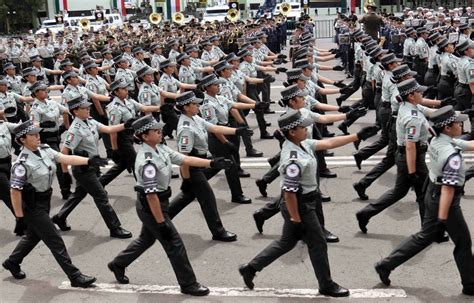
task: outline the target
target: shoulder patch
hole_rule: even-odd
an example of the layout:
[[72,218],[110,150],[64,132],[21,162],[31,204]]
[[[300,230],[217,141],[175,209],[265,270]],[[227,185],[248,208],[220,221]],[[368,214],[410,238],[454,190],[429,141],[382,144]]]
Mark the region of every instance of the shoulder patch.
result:
[[288,177],[293,178],[294,178],[298,176],[300,172],[300,169],[298,165],[294,163],[290,164],[286,167],[286,169],[285,173]]
[[184,121],[182,125],[184,126],[182,127],[189,127],[190,125],[189,121]]
[[21,154],[20,155],[18,160],[21,162],[25,162],[28,158],[28,154],[23,153]]
[[152,153],[150,152],[146,152],[144,153],[145,159],[145,160],[150,161],[151,161],[152,157]]
[[15,164],[12,169],[10,181],[10,187],[13,188],[17,189],[22,190],[26,183],[27,178],[26,176],[27,172],[26,168],[22,162]]
[[418,110],[411,110],[412,117],[413,116],[418,117]]
[[297,158],[297,151],[290,151],[290,160],[296,160]]

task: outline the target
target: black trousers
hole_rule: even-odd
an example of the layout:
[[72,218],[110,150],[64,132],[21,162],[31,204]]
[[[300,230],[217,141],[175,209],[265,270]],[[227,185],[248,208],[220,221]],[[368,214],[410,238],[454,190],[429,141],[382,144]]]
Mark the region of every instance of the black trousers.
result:
[[108,199],[108,195],[103,186],[99,181],[98,177],[100,170],[92,167],[73,166],[72,171],[77,184],[74,193],[66,202],[58,213],[57,215],[61,220],[65,220],[69,215],[79,204],[83,200],[87,194],[91,195],[102,217],[108,228],[112,230],[121,226],[121,223],[116,214]]
[[175,101],[171,100],[165,99],[165,105],[161,107],[160,111],[161,113],[162,118],[165,125],[163,128],[163,137],[166,136],[171,136],[173,131],[177,129],[178,121],[179,123],[179,118],[174,108],[173,103]]
[[[429,86],[437,86],[437,81],[439,74],[439,70],[436,66],[436,68],[427,69],[426,73],[424,76],[424,85]],[[425,96],[425,97],[430,99],[434,99],[437,97],[437,93],[435,91],[434,93],[430,93]]]
[[196,198],[200,205],[203,214],[209,229],[213,235],[220,235],[225,231],[218,212],[214,193],[208,182],[208,173],[210,176],[213,172],[200,168],[196,168],[190,167],[190,180],[192,183],[192,191],[180,192],[171,202],[169,206],[169,215],[172,220],[177,215]]
[[82,274],[79,269],[73,265],[64,243],[59,233],[55,227],[49,216],[51,195],[52,191],[50,189],[49,192],[41,193],[42,197],[34,202],[35,206],[33,207],[24,207],[24,217],[28,226],[24,236],[21,239],[14,250],[8,258],[9,261],[15,264],[21,264],[23,260],[33,249],[42,240],[50,250],[58,263],[66,274],[71,280]]
[[[52,149],[59,152],[59,144],[60,140],[59,135],[56,131],[55,133],[41,132],[40,134],[41,142],[44,143],[48,144]],[[61,165],[58,163],[57,165],[56,174],[61,192],[62,193],[70,193],[71,189],[71,184],[67,183],[64,176],[64,173],[62,172]]]
[[447,76],[441,76],[437,86],[438,92],[438,99],[443,99],[448,97],[452,97],[454,93],[455,81],[454,79],[450,78]]
[[386,107],[385,102],[378,105],[376,112],[376,123],[382,128],[381,135],[376,141],[370,145],[363,148],[356,152],[357,157],[365,160],[369,158],[388,145],[390,134],[390,123],[392,118],[391,111],[390,107]]
[[417,81],[420,85],[424,85],[425,73],[426,75],[428,65],[427,58],[426,60],[418,58],[415,58],[414,63],[414,71],[418,72],[417,73],[416,79]]
[[129,172],[133,172],[136,157],[136,153],[133,146],[133,137],[131,133],[124,133],[128,131],[126,130],[118,134],[117,142],[121,157],[119,163],[115,163],[113,167],[111,168],[104,174],[99,178],[100,183],[105,187],[107,185],[120,175],[123,171],[128,170]]
[[10,185],[11,163],[11,157],[6,157],[8,158],[0,159],[0,198],[2,200],[12,213],[14,213],[10,194]]
[[[264,112],[265,111],[261,110],[254,109],[255,114],[258,126],[261,134],[267,133],[266,132],[266,121],[264,117]],[[257,85],[253,84],[247,84],[247,90],[246,92],[248,97],[257,102],[260,102],[260,99],[258,95],[258,89]],[[268,100],[268,105],[270,104]]]
[[[243,194],[240,180],[238,172],[239,168],[238,164],[235,159],[234,152],[229,150],[227,146],[219,141],[215,135],[209,132],[208,138],[209,150],[214,157],[223,157],[232,161],[233,165],[229,168],[225,170],[225,176],[231,192],[232,197],[237,197]],[[207,176],[209,180],[221,170],[213,169],[209,168]],[[236,137],[234,136],[228,136],[229,142],[231,137]]]
[[281,256],[293,249],[299,240],[303,240],[307,245],[310,258],[319,284],[319,288],[327,288],[333,283],[331,277],[327,249],[327,245],[321,223],[316,213],[316,205],[315,196],[306,198],[298,197],[298,206],[304,232],[302,236],[296,231],[294,223],[290,222],[290,217],[285,205],[283,204],[281,208],[281,212],[284,220],[282,235],[279,240],[274,241],[248,263],[256,270],[260,271],[277,259]]
[[[425,197],[425,214],[421,230],[417,233],[412,235],[406,239],[387,257],[382,260],[382,266],[390,270],[393,270],[416,255],[434,242],[434,238],[436,230],[435,224],[437,223],[440,196],[440,186],[436,186],[431,182],[429,183]],[[465,220],[463,214],[460,204],[461,194],[457,193],[454,197],[452,206],[451,206],[446,224],[447,231],[455,246],[453,253],[456,264],[461,277],[462,286],[471,288],[474,287],[474,261],[471,246],[472,246],[470,232]]]
[[365,101],[368,108],[374,108],[374,104],[373,101],[375,97],[375,93],[372,87],[372,85],[371,81],[369,81],[365,80],[362,86],[362,99]]
[[[412,185],[408,175],[408,169],[406,161],[406,153],[398,151],[396,160],[397,170],[397,174],[395,182],[395,187],[385,193],[375,202],[371,203],[366,206],[359,212],[363,218],[369,219],[381,212],[385,209],[394,204],[404,197],[405,197]],[[425,156],[426,148],[421,148],[417,147],[416,164],[416,172],[422,181],[427,179],[428,171],[425,160]],[[422,183],[415,186],[416,200],[419,206],[420,219],[423,220],[424,214],[424,192]]]
[[[253,150],[253,146],[252,137],[250,136],[242,136],[241,139],[245,147],[246,152],[248,153]],[[236,120],[231,116],[229,116],[229,125],[232,127],[239,127],[244,126],[239,124],[238,124]],[[243,125],[248,126],[248,124],[245,116],[243,111],[239,109],[239,112],[245,123],[246,124]],[[236,142],[234,139],[233,143],[238,143],[237,147],[238,146],[240,146],[240,138],[238,138]],[[239,168],[240,166],[240,156],[239,158]]]
[[167,254],[176,276],[180,287],[186,287],[196,283],[196,278],[188,257],[184,244],[178,232],[172,222],[168,213],[168,199],[160,198],[160,203],[165,221],[171,226],[172,232],[172,238],[169,240],[163,238],[159,231],[158,223],[150,212],[144,208],[141,201],[137,199],[136,206],[137,214],[142,223],[142,227],[139,236],[129,244],[127,248],[118,254],[112,261],[120,267],[127,267],[154,244],[157,239]]
[[385,157],[364,176],[359,182],[361,184],[365,187],[368,187],[387,171],[392,168],[395,164],[397,148],[396,137],[396,118],[392,116],[390,124],[385,127],[390,129],[384,133],[383,130],[380,139],[388,140],[388,146],[386,152]]

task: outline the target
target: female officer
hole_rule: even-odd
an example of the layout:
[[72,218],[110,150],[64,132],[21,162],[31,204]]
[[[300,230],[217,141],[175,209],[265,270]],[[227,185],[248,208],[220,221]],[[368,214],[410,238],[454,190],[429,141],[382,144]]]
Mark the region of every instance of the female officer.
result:
[[100,116],[105,116],[104,111],[100,102],[108,102],[111,100],[109,96],[96,93],[86,87],[80,86],[80,81],[79,77],[77,73],[73,71],[68,71],[70,72],[65,72],[62,76],[64,80],[65,87],[62,96],[62,100],[64,107],[68,101],[80,95],[81,95],[88,100],[91,100],[95,107],[95,109]]
[[[320,135],[313,136],[313,131],[318,132],[313,126],[315,122],[324,123],[329,123],[346,119],[351,119],[356,116],[360,116],[366,113],[366,109],[355,109],[351,111],[345,109],[350,107],[341,107],[348,113],[342,114],[336,114],[322,115],[314,113],[310,110],[313,106],[316,107],[320,104],[322,108],[329,108],[334,106],[323,104],[316,101],[316,103],[306,102],[305,97],[309,98],[306,92],[296,85],[292,85],[281,91],[282,98],[281,105],[287,106],[287,112],[299,111],[303,117],[312,120],[313,124],[309,125],[307,131],[308,139],[321,139]],[[261,232],[264,222],[279,212],[279,198],[266,205],[262,208],[255,212],[253,216],[260,233]],[[320,196],[316,199],[316,211],[327,242],[339,242],[339,238],[324,228],[324,216],[321,202],[326,202],[322,199],[323,195],[318,187],[318,192]],[[317,179],[319,184],[319,175],[320,171],[319,166],[327,167],[322,151],[316,151],[315,155],[317,160],[318,167],[317,172],[318,174]],[[294,69],[287,71],[289,83],[302,76],[301,69]],[[257,184],[260,188],[262,182],[257,182]],[[278,163],[272,166],[278,166]],[[276,175],[270,173],[267,175]]]
[[426,117],[430,115],[434,110],[422,106],[423,98],[422,93],[428,88],[419,84],[412,78],[401,82],[397,85],[399,93],[399,99],[400,105],[396,122],[396,137],[398,148],[396,156],[397,175],[394,188],[388,191],[375,202],[371,203],[358,212],[356,215],[360,228],[363,233],[367,232],[367,226],[369,219],[395,203],[404,197],[408,192],[411,186],[414,188],[416,195],[416,202],[418,203],[420,216],[422,223],[424,216],[424,205],[423,200],[424,196],[423,185],[428,173],[425,158],[429,135],[428,123]]
[[387,257],[375,265],[375,269],[384,285],[390,285],[391,282],[389,278],[391,271],[404,263],[435,242],[440,243],[448,240],[444,234],[446,230],[454,243],[454,258],[461,277],[461,282],[463,286],[462,292],[467,295],[474,296],[474,264],[471,248],[472,244],[469,229],[465,221],[460,204],[465,182],[465,164],[460,151],[474,151],[474,142],[455,139],[462,134],[462,122],[467,120],[468,116],[456,114],[451,106],[445,106],[432,114],[430,118],[437,136],[431,140],[428,151],[430,157],[429,170],[429,180],[425,198],[425,214],[421,230],[404,241]]
[[[70,199],[66,202],[58,213],[52,217],[52,221],[63,231],[67,231],[72,228],[67,224],[66,218],[88,193],[92,196],[95,203],[106,224],[110,231],[110,236],[118,238],[128,238],[132,236],[130,232],[122,228],[119,220],[114,210],[108,200],[107,193],[98,179],[100,172],[97,167],[73,167],[72,171],[77,183],[74,193]],[[91,103],[86,100],[81,95],[67,102],[67,104],[74,120],[67,132],[61,152],[67,155],[72,152],[75,155],[90,157],[99,156],[99,134],[104,133],[114,133],[122,131],[132,123],[121,124],[113,126],[107,126],[95,120],[90,118],[90,107]],[[68,169],[67,165],[62,165],[61,170],[68,175]]]
[[96,281],[96,278],[84,275],[73,265],[63,241],[49,216],[52,191],[51,186],[57,163],[73,165],[88,165],[96,167],[106,165],[107,161],[98,157],[87,158],[83,157],[64,155],[52,149],[46,145],[41,145],[39,133],[41,129],[34,126],[33,121],[29,120],[14,128],[15,139],[24,146],[22,151],[12,167],[11,180],[11,195],[15,216],[21,221],[25,221],[28,225],[25,236],[20,241],[12,253],[2,264],[5,269],[9,270],[15,279],[23,279],[27,276],[19,267],[23,260],[40,241],[44,242],[70,280],[72,287],[87,287]]
[[196,167],[208,167],[221,168],[229,163],[223,159],[209,160],[186,156],[179,153],[162,144],[161,131],[164,124],[155,120],[152,116],[148,115],[139,119],[133,123],[134,135],[141,143],[137,155],[135,166],[137,181],[135,189],[138,193],[136,207],[138,216],[143,223],[139,237],[135,240],[124,250],[117,255],[108,265],[109,269],[113,272],[118,282],[125,284],[129,283],[129,279],[125,274],[125,268],[127,267],[158,240],[166,251],[180,286],[182,293],[198,296],[206,296],[210,290],[197,282],[191,265],[188,259],[185,247],[180,236],[172,222],[168,210],[169,204],[168,200],[171,195],[170,183],[172,171],[172,164],[181,165],[188,165]]
[[[143,105],[130,98],[128,94],[128,83],[119,77],[111,84],[111,88],[114,97],[112,102],[107,107],[107,114],[109,121],[109,125],[116,125],[127,122],[131,119],[136,119],[138,112],[148,113],[155,112],[160,110],[160,106],[154,105]],[[133,132],[129,130],[123,130],[125,131],[110,134],[112,149],[112,154],[115,165],[111,168],[100,178],[100,181],[104,187],[108,184],[125,170],[132,172],[136,154],[133,145]]]
[[[207,158],[208,144],[208,133],[227,135],[239,135],[239,136],[251,134],[252,130],[245,128],[239,128],[237,129],[224,126],[214,125],[199,117],[199,104],[203,101],[195,97],[194,92],[187,92],[180,95],[176,100],[176,106],[182,113],[179,120],[177,136],[178,151],[187,155],[195,156],[201,158]],[[182,192],[171,201],[169,214],[172,219],[196,198],[200,204],[203,213],[214,240],[228,242],[236,240],[237,236],[233,233],[225,230],[220,219],[216,204],[216,200],[213,191],[208,182],[208,175],[212,176],[213,170],[204,170],[200,168],[185,165],[180,168],[183,180],[181,188]],[[238,203],[241,201],[234,201]]]
[[[161,105],[161,97],[166,98],[175,99],[179,95],[171,92],[164,91],[154,83],[154,76],[155,72],[151,67],[146,66],[137,71],[137,78],[141,83],[139,87],[138,100],[137,100],[140,104],[157,106]],[[153,116],[159,121],[159,112],[153,112]]]
[[[163,72],[160,78],[158,86],[164,91],[177,94],[179,89],[183,90],[186,89],[195,89],[197,84],[189,84],[183,83],[179,81],[175,78],[173,76],[176,70],[176,63],[169,59],[161,62],[160,66]],[[161,111],[162,118],[165,123],[163,131],[163,137],[167,136],[172,138],[172,132],[177,128],[177,124],[179,119],[175,111],[174,107],[165,100],[165,103]]]
[[[454,96],[457,102],[455,110],[462,110],[471,109],[474,104],[472,103],[474,92],[474,62],[473,64],[474,56],[474,42],[469,40],[465,40],[464,42],[457,45],[456,49],[458,53],[462,56],[458,63],[457,74],[458,82],[455,88],[454,92]],[[474,120],[471,120],[471,139],[474,132]]]
[[[0,119],[0,198],[10,210],[14,214],[13,208],[11,203],[10,190],[10,182],[11,164],[12,156],[11,158],[12,148],[12,138],[11,134],[13,130],[19,124],[4,121]],[[21,222],[17,221],[17,224],[13,232],[18,236],[22,236],[24,232],[25,226]],[[0,113],[4,112],[0,105]],[[0,84],[5,80],[0,80]]]
[[440,57],[440,72],[441,78],[439,81],[437,86],[438,90],[438,99],[443,99],[448,97],[452,97],[454,93],[454,89],[457,75],[456,69],[457,63],[459,59],[453,55],[455,49],[453,43],[449,43],[448,39],[445,38],[438,43],[438,49],[442,53]]
[[[85,77],[86,83],[85,87],[91,91],[96,94],[107,96],[108,94],[108,89],[110,89],[110,86],[105,79],[98,75],[99,73],[98,65],[93,61],[86,61],[83,65],[86,73]],[[99,114],[95,108],[92,108],[91,116],[96,120],[100,121]],[[102,116],[104,119],[101,121],[102,123],[106,121],[106,117]],[[103,112],[105,107],[106,103],[102,106]]]
[[[59,151],[60,135],[59,130],[59,126],[61,115],[67,122],[67,116],[69,112],[67,108],[48,98],[47,86],[44,82],[38,81],[30,87],[30,91],[35,99],[31,107],[30,113],[30,118],[33,122],[37,122],[43,130],[40,134],[41,142],[49,145],[54,151]],[[63,199],[67,199],[71,193],[70,188],[72,183],[72,179],[69,173],[63,173],[59,166],[56,172],[61,193]]]
[[129,68],[130,64],[132,58],[127,59],[125,55],[119,55],[113,59],[115,63],[115,67],[117,68],[116,73],[115,79],[121,79],[126,82],[130,98],[136,99],[137,95],[135,81],[136,76],[136,72]]
[[[263,109],[265,105],[261,103],[254,104],[236,103],[225,98],[225,97],[218,95],[220,89],[219,86],[222,81],[217,78],[215,74],[211,74],[203,78],[199,85],[205,91],[203,103],[199,108],[202,118],[215,125],[229,126],[229,113],[234,109],[252,109],[259,106]],[[217,157],[221,156],[226,158],[232,160],[233,164],[230,168],[225,171],[226,178],[231,191],[232,198],[232,202],[244,204],[251,203],[251,199],[244,197],[238,173],[238,163],[240,163],[240,158],[237,146],[240,139],[236,136],[226,136],[219,134],[209,133],[208,141],[209,145],[209,150],[213,156]],[[211,176],[206,176],[209,178],[218,173],[216,170]],[[240,115],[237,111],[236,115]]]
[[319,292],[324,295],[336,297],[349,296],[349,290],[340,286],[331,279],[326,243],[323,230],[316,214],[315,207],[318,185],[316,175],[317,163],[314,153],[317,150],[332,149],[359,140],[364,140],[375,134],[379,130],[375,127],[364,128],[355,135],[341,136],[329,139],[321,140],[307,139],[307,127],[313,124],[313,120],[304,118],[300,111],[295,110],[284,114],[278,120],[279,127],[286,139],[282,146],[280,166],[279,170],[282,175],[282,192],[284,196],[284,203],[280,208],[285,221],[281,238],[271,244],[247,264],[240,266],[239,270],[248,288],[253,289],[254,285],[253,281],[256,272],[260,271],[281,256],[293,249],[299,240],[306,242],[315,273],[319,284]]

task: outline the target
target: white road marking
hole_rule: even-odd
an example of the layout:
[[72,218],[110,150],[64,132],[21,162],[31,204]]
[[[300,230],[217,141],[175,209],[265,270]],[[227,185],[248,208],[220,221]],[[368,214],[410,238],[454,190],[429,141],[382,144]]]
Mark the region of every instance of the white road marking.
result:
[[[210,287],[210,296],[225,297],[259,297],[282,298],[324,298],[325,296],[319,294],[318,289],[287,289],[265,288],[258,288],[251,290],[244,288],[232,288]],[[144,285],[124,284],[96,283],[94,287],[84,289],[82,288],[74,288],[70,286],[70,282],[64,281],[59,287],[59,289],[66,290],[72,290],[96,292],[123,293],[150,293],[170,295],[181,295],[180,288],[176,286]],[[408,294],[402,289],[389,288],[387,289],[350,289],[350,298],[406,298]]]

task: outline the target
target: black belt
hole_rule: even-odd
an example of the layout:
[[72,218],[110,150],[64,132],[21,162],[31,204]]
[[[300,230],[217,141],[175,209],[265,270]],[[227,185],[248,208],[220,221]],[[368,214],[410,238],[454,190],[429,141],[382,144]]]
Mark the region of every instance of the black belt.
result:
[[10,164],[11,162],[11,156],[4,158],[0,158],[0,164]]
[[40,192],[36,191],[34,195],[35,197],[35,201],[47,200],[51,197],[52,193],[52,189],[49,189],[49,190],[42,192]]
[[[425,153],[427,151],[428,145],[427,145],[416,143],[416,153],[418,154]],[[406,146],[398,146],[398,152],[401,154],[406,154]]]
[[455,82],[455,78],[450,76],[445,75],[443,76],[442,74],[441,79],[442,79],[449,82]]
[[389,108],[391,107],[391,103],[387,101],[383,101],[385,102],[381,102],[380,105],[382,108]]
[[305,194],[300,194],[298,202],[301,203],[311,203],[315,201],[315,199],[321,194],[316,190]]

